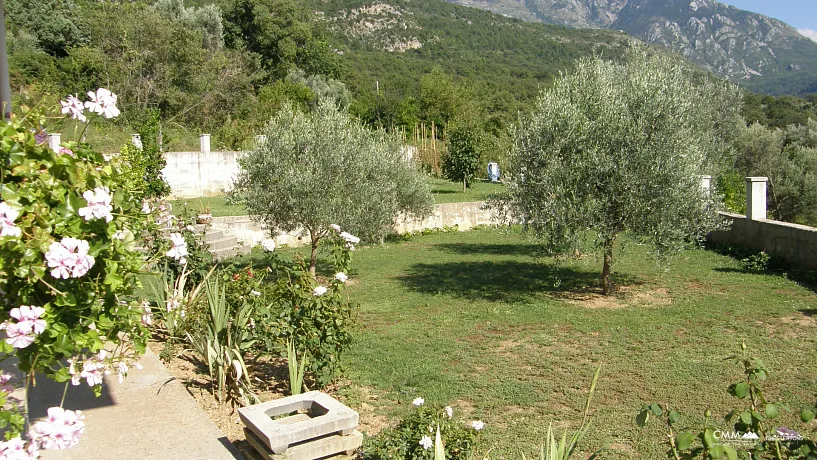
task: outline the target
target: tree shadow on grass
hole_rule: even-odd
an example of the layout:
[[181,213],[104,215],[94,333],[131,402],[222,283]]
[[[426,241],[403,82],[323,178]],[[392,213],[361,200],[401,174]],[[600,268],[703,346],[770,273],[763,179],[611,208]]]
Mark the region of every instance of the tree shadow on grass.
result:
[[434,245],[435,248],[440,249],[447,252],[465,255],[478,254],[484,254],[501,256],[508,255],[527,255],[533,257],[543,256],[544,253],[541,247],[533,244],[490,244],[468,243],[443,243]]
[[[454,262],[431,264],[422,263],[413,265],[399,280],[407,289],[426,294],[443,295],[474,300],[506,301],[511,302],[523,300],[539,293],[547,293],[554,294],[600,292],[599,286],[600,272],[577,270],[571,267],[529,262],[505,261],[476,261],[474,262]],[[626,275],[613,276],[616,284],[635,284],[638,280]]]
[[802,309],[800,310],[799,310],[804,316],[809,317],[813,317],[817,316],[817,309]]

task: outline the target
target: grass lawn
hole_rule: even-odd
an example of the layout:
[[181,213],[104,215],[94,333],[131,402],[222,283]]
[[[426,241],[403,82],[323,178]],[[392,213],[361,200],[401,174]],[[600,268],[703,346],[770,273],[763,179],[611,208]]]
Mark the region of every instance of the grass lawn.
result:
[[442,179],[429,178],[428,181],[435,203],[439,204],[457,202],[485,201],[491,194],[501,191],[505,185],[492,183],[488,181],[474,183],[463,193],[461,184]]
[[[484,201],[488,196],[501,190],[504,185],[487,182],[476,182],[463,193],[461,184],[456,184],[446,180],[429,178],[429,185],[436,204],[458,202]],[[175,213],[179,213],[185,202],[196,214],[203,205],[209,207],[214,217],[247,215],[247,212],[243,206],[227,204],[227,197],[223,195],[218,196],[194,198],[170,201]]]
[[178,214],[186,203],[189,208],[197,215],[203,207],[208,207],[211,213],[214,217],[237,216],[248,215],[244,206],[228,204],[226,195],[217,195],[219,196],[192,198],[177,200],[171,200],[174,214]]
[[[408,409],[414,397],[453,406],[456,412],[488,424],[480,442],[480,453],[492,449],[491,458],[518,459],[535,451],[551,421],[560,429],[579,425],[587,388],[598,363],[604,363],[592,408],[596,414],[584,445],[585,453],[607,445],[606,459],[664,459],[663,432],[656,421],[640,430],[633,420],[643,402],[667,404],[685,414],[682,423],[701,420],[705,408],[712,408],[716,428],[732,429],[722,418],[732,408],[745,407],[726,393],[727,386],[741,377],[741,370],[722,359],[738,351],[741,340],[771,368],[766,398],[786,401],[797,410],[817,402],[817,294],[778,274],[747,273],[735,259],[705,250],[688,251],[674,261],[669,271],[658,269],[645,248],[630,243],[616,262],[614,279],[623,286],[621,294],[609,299],[594,293],[601,262],[591,257],[555,267],[549,259],[538,258],[536,247],[517,231],[483,230],[430,235],[358,250],[354,255],[350,296],[361,305],[355,345],[346,356],[347,379],[336,393],[360,413],[363,430],[383,425]],[[774,426],[787,426],[814,438],[813,427],[804,427],[796,414],[783,413]]]

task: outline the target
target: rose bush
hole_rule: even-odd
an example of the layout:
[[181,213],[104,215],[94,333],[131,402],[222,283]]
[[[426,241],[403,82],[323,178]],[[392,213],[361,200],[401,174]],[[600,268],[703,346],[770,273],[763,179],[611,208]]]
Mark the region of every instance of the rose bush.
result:
[[[133,293],[140,283],[138,275],[146,270],[149,262],[147,255],[138,249],[136,238],[155,227],[155,217],[142,212],[140,181],[128,179],[126,162],[116,157],[107,159],[84,143],[65,142],[57,152],[48,148],[35,133],[48,119],[33,109],[24,117],[0,122],[0,317],[6,337],[0,343],[0,359],[16,358],[27,389],[34,384],[34,373],[41,373],[59,382],[77,385],[86,382],[100,395],[103,375],[114,374],[125,375],[144,350],[148,332],[144,319],[150,315]],[[77,443],[83,428],[81,412],[51,408],[47,418],[31,427],[29,442],[22,441],[27,409],[4,406],[0,412],[0,428],[4,429],[7,442],[0,445],[0,457],[25,454],[36,458],[38,448],[66,448]],[[108,118],[118,115],[115,95],[101,88],[89,94],[90,100],[83,105],[75,96],[63,102],[63,113],[84,122],[84,109]],[[4,402],[9,390],[6,378],[0,394],[0,402]]]

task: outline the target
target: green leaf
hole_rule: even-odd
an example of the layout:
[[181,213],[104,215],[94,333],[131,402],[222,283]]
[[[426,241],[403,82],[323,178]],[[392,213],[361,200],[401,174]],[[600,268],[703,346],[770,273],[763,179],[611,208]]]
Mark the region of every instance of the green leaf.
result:
[[779,410],[777,406],[774,404],[767,404],[765,407],[765,413],[767,418],[772,419],[776,418],[779,414]]
[[745,398],[749,393],[750,387],[749,383],[745,382],[741,382],[736,385],[734,389],[734,395],[741,399]]
[[704,432],[702,436],[702,440],[707,448],[713,449],[712,448],[717,445],[717,441],[714,436],[714,430],[708,427]]
[[54,375],[54,379],[58,382],[62,383],[67,381],[71,378],[68,367],[61,367]]
[[710,455],[712,459],[720,459],[737,460],[737,452],[730,446],[722,444],[714,446],[710,450]]
[[804,409],[800,412],[800,416],[801,420],[805,423],[810,423],[815,418],[815,414],[814,411],[808,409]]
[[740,417],[741,421],[745,424],[747,425],[751,425],[752,421],[752,416],[751,412],[747,410],[748,411],[745,411],[741,412]]
[[695,437],[691,432],[680,432],[676,437],[675,442],[677,449],[682,451],[689,449],[694,441]]
[[649,420],[649,418],[650,412],[647,410],[643,410],[638,414],[636,418],[636,422],[639,427],[644,427]]
[[663,415],[663,409],[656,403],[654,403],[649,406],[650,410],[655,416],[659,416]]
[[668,416],[668,420],[670,424],[674,424],[678,422],[680,418],[680,413],[678,413],[678,412],[674,410],[670,412]]

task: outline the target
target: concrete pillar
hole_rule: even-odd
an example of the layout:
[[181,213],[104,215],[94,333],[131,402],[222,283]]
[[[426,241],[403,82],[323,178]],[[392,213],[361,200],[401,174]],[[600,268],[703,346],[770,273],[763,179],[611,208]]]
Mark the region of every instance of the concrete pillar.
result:
[[131,135],[131,141],[134,146],[140,150],[144,149],[143,148],[143,144],[142,143],[140,134],[135,133]]
[[265,144],[267,140],[267,136],[265,135],[256,135],[255,137],[256,147],[259,147]]
[[12,111],[12,102],[11,95],[7,49],[4,7],[4,1],[0,0],[0,112],[2,112],[3,118],[9,118]]
[[201,134],[200,137],[200,147],[201,145],[200,151],[203,153],[209,153],[210,151],[210,134]]
[[702,189],[706,191],[710,191],[711,189],[711,182],[712,176],[706,175],[702,175],[701,177],[700,175]]
[[60,150],[61,138],[61,134],[57,133],[47,134],[48,145],[51,150],[55,152],[59,152]]
[[763,220],[767,218],[767,195],[766,190],[768,177],[746,177],[746,194],[747,198],[746,207],[747,219],[752,220]]

